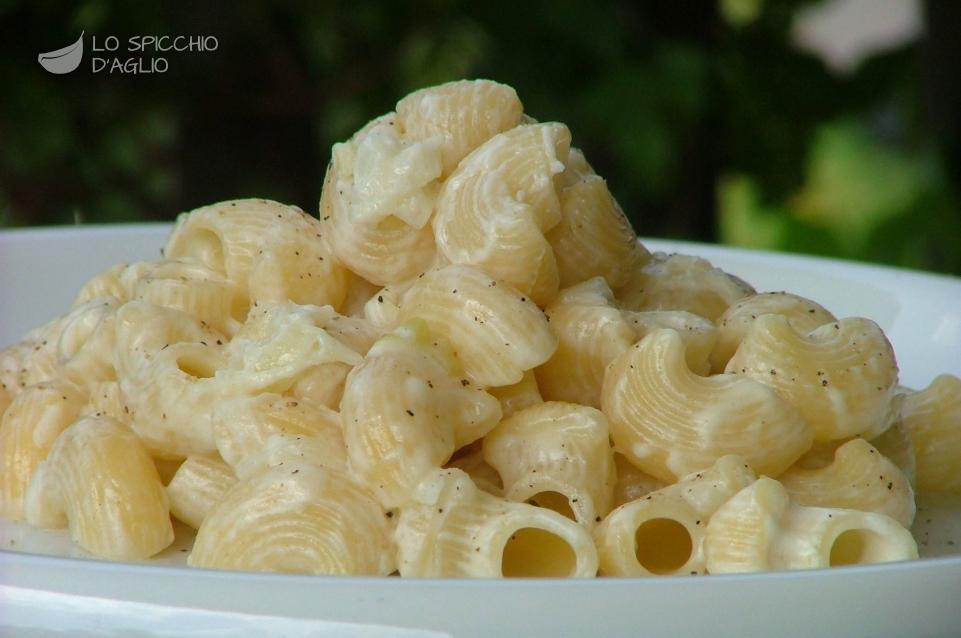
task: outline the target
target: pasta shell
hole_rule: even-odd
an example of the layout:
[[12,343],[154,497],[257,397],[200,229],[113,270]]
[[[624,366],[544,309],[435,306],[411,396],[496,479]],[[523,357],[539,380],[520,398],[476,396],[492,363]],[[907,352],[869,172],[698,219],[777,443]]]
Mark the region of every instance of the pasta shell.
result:
[[224,497],[227,492],[237,481],[234,471],[219,458],[193,456],[186,459],[178,468],[166,488],[170,504],[171,514],[194,529],[198,529],[207,515]]
[[296,303],[339,306],[346,294],[346,272],[331,256],[322,240],[323,229],[318,221],[298,208],[263,199],[248,199],[221,202],[180,215],[165,249],[167,258],[198,260],[208,268],[223,274],[255,303],[292,301]]
[[457,469],[443,469],[427,475],[416,488],[413,501],[403,508],[395,534],[401,576],[426,577],[588,577],[597,574],[597,554],[588,532],[580,525],[548,509],[501,499],[479,490],[465,473]]
[[961,456],[961,378],[948,374],[936,377],[928,387],[918,392],[910,393],[904,398],[901,413],[902,422],[910,436],[917,458],[917,488],[919,492],[941,492],[961,494],[961,465],[958,461]]
[[861,435],[870,438],[884,430],[890,422],[891,400],[897,384],[898,370],[891,345],[879,327],[868,319],[850,318],[822,326],[807,334],[799,333],[784,315],[762,315],[757,318],[727,366],[727,372],[751,378],[772,388],[798,409],[812,429],[815,441],[827,441]]
[[775,480],[764,477],[742,490],[718,509],[708,524],[704,544],[708,570],[711,574],[786,569],[807,569],[914,559],[918,557],[917,546],[909,531],[889,517],[881,514],[853,510],[802,506],[792,503],[785,488]]
[[449,175],[466,155],[495,135],[513,128],[520,123],[523,107],[514,89],[506,85],[486,80],[462,80],[430,87],[411,93],[396,104],[397,124],[403,130],[405,137],[414,140],[424,140],[439,137],[443,177]]
[[[366,201],[366,194],[358,190],[355,173],[358,145],[371,134],[387,134],[386,129],[392,129],[393,116],[386,116],[373,122],[355,135],[348,143],[334,145],[332,161],[327,170],[320,201],[320,216],[327,244],[339,260],[355,273],[373,284],[383,285],[411,278],[427,269],[433,260],[435,252],[433,233],[426,221],[433,212],[438,186],[436,180],[440,173],[440,151],[437,138],[415,147],[430,157],[415,157],[409,150],[407,160],[419,167],[420,183],[412,186],[398,182],[397,189],[387,194],[388,201],[376,201],[379,208],[373,211],[362,209],[355,212],[355,203]],[[406,203],[406,212],[402,213],[413,225],[389,211],[402,212],[393,207],[398,200]]]
[[503,418],[507,418],[516,412],[523,409],[543,402],[534,373],[530,370],[525,372],[522,378],[518,383],[506,386],[490,388],[486,391],[500,401]]
[[678,482],[621,505],[607,516],[593,531],[599,555],[601,575],[617,576],[692,575],[705,573],[704,532],[712,515],[724,502],[755,481],[755,475],[742,457],[732,455],[721,458],[709,468],[683,478]]
[[632,272],[627,283],[616,290],[617,296],[625,309],[638,311],[655,310],[683,310],[715,321],[737,300],[756,293],[745,281],[712,266],[707,260],[690,255],[655,253],[647,264]]
[[638,499],[667,486],[666,483],[644,472],[633,465],[624,455],[614,452],[614,458],[617,480],[615,484],[613,507],[616,508],[624,504]]
[[468,266],[452,265],[423,275],[405,294],[401,304],[400,319],[422,318],[433,332],[444,336],[451,344],[468,377],[481,387],[510,385],[521,381],[524,372],[538,366],[550,357],[557,344],[544,315],[530,299],[509,285],[491,278],[478,269]]
[[609,419],[615,448],[640,469],[664,481],[673,482],[682,476],[710,465],[722,456],[733,454],[743,456],[757,473],[778,476],[811,447],[811,430],[795,409],[764,384],[737,375],[696,376],[687,367],[682,339],[675,330],[663,329],[654,331],[612,363],[605,378],[602,396],[603,411]]
[[500,402],[462,378],[451,352],[433,336],[423,321],[415,321],[403,326],[374,345],[363,362],[348,375],[341,405],[341,415],[351,469],[387,508],[404,504],[423,475],[447,462],[455,450],[487,434],[501,418]]
[[718,342],[711,356],[712,371],[716,373],[723,371],[725,367],[750,329],[756,318],[765,314],[775,314],[787,317],[789,322],[798,332],[807,333],[822,325],[835,322],[836,318],[827,310],[815,302],[802,297],[784,292],[770,292],[757,294],[735,301],[718,319]]
[[546,234],[557,261],[560,286],[565,288],[597,276],[603,277],[611,287],[618,287],[626,283],[636,262],[635,252],[647,252],[639,243],[631,224],[611,194],[604,179],[594,173],[579,150],[571,149],[563,185],[559,192],[561,215],[561,221]]
[[559,342],[551,358],[536,369],[538,385],[546,399],[572,402],[600,408],[601,389],[608,364],[632,345],[637,340],[635,331],[615,305],[613,294],[602,277],[596,277],[573,287],[563,290],[545,310],[546,316],[550,318],[550,329]]
[[63,328],[57,343],[57,352],[63,376],[80,386],[88,388],[99,382],[116,381],[116,373],[114,368],[115,346],[115,318],[119,303],[114,297],[101,297],[94,299],[76,308],[65,318]]
[[0,517],[20,521],[23,517],[23,503],[27,487],[36,469],[48,455],[59,435],[77,419],[87,398],[79,387],[64,380],[57,380],[31,386],[17,395],[0,419]]
[[545,402],[525,409],[504,420],[485,437],[483,446],[485,459],[503,478],[505,498],[550,508],[574,520],[589,529],[611,509],[615,481],[613,453],[610,447],[607,419],[596,409],[571,403]]
[[95,556],[117,560],[143,559],[154,555],[172,543],[174,535],[169,516],[167,495],[147,450],[127,427],[108,417],[82,419],[73,424],[60,435],[47,458],[35,474],[29,488],[26,505],[27,521],[34,525],[47,526],[51,523],[65,523],[69,526],[72,541]]
[[869,443],[856,437],[836,449],[832,463],[820,469],[806,469],[791,467],[778,478],[793,501],[803,505],[852,509],[881,513],[896,519],[903,527],[910,527],[915,515],[914,493],[908,480],[902,471]]
[[328,408],[269,393],[264,393],[253,396],[239,395],[219,402],[213,409],[212,421],[217,450],[224,461],[233,468],[238,477],[243,478],[272,463],[271,441],[278,436],[309,441],[312,456],[307,461],[339,471],[346,470],[346,450],[339,415]]
[[554,123],[519,126],[490,139],[465,158],[444,184],[439,195],[433,225],[438,248],[452,263],[473,265],[494,278],[507,282],[542,306],[558,291],[559,275],[553,250],[544,235],[561,221],[561,212],[554,178],[563,170],[569,149],[570,133],[564,125]]
[[368,493],[340,473],[307,463],[293,463],[264,470],[234,485],[219,504],[209,512],[200,527],[188,563],[191,567],[310,574],[384,576],[394,571],[396,558],[387,520],[382,509]]

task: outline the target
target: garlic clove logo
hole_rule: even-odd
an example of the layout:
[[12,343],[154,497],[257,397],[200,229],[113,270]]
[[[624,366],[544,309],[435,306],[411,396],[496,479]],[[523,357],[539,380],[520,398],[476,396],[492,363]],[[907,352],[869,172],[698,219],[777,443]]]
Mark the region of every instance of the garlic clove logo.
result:
[[73,71],[81,64],[83,53],[83,37],[84,33],[83,31],[77,41],[63,48],[53,51],[39,54],[38,59],[39,63],[49,72],[56,74],[65,74]]

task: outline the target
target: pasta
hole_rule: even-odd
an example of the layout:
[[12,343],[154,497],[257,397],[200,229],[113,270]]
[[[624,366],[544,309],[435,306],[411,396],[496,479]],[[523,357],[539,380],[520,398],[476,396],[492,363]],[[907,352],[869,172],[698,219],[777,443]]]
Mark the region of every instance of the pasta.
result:
[[917,545],[908,530],[917,513],[916,494],[961,493],[961,379],[944,374],[919,392],[899,386],[895,355],[881,328],[866,318],[838,318],[813,301],[785,292],[763,292],[695,255],[650,253],[638,240],[606,181],[596,174],[564,124],[531,119],[513,88],[487,80],[464,80],[415,91],[332,149],[315,218],[294,206],[261,199],[228,200],[181,214],[159,258],[116,265],[88,279],[67,311],[0,351],[0,516],[42,527],[65,528],[79,548],[96,557],[139,560],[157,555],[174,541],[172,517],[197,531],[187,561],[193,567],[313,574],[424,577],[654,577],[838,566],[917,558]]

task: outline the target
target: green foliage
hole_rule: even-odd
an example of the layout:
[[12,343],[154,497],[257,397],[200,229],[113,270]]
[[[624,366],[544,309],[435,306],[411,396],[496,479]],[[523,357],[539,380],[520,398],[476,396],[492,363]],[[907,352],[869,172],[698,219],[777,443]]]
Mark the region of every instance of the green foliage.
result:
[[[720,0],[680,4],[669,0],[533,3],[454,0],[319,2],[149,4],[83,0],[68,6],[51,0],[0,0],[0,35],[12,51],[0,59],[4,90],[0,115],[0,226],[161,220],[216,199],[247,196],[278,198],[314,211],[331,145],[393,106],[397,98],[416,88],[463,77],[487,77],[514,85],[532,117],[569,123],[577,144],[613,190],[640,233],[843,256],[961,273],[961,224],[958,171],[947,162],[959,141],[931,124],[917,45],[871,58],[849,78],[832,75],[818,59],[791,46],[788,35],[801,0]],[[94,75],[86,65],[68,76],[51,76],[34,63],[37,54],[75,40],[81,29],[91,36],[212,34],[221,42],[215,53],[168,55],[170,71],[157,76]]]

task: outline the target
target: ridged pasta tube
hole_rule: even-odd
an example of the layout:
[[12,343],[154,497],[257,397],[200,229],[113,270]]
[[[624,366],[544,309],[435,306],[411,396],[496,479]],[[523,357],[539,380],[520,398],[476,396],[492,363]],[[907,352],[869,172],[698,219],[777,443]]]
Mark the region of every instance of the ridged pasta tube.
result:
[[668,255],[658,252],[642,267],[633,271],[627,283],[616,290],[617,296],[625,309],[638,311],[655,310],[682,310],[693,313],[714,321],[724,313],[727,308],[737,300],[755,293],[754,289],[744,281],[712,266],[707,260],[689,255],[675,254]]
[[354,366],[363,359],[360,354],[343,343],[325,329],[328,324],[336,323],[337,313],[329,306],[297,305],[289,302],[284,304],[267,305],[254,311],[243,328],[226,347],[227,362],[216,374],[217,382],[238,392],[286,392],[304,374],[318,366],[330,363],[343,363]]
[[396,122],[406,137],[412,140],[423,140],[438,138],[442,167],[442,176],[448,176],[466,155],[495,135],[513,128],[520,124],[523,107],[513,87],[486,80],[462,80],[430,87],[411,93],[398,102],[396,108]]
[[597,552],[587,530],[573,521],[548,509],[498,498],[478,489],[464,472],[456,469],[443,469],[427,475],[417,487],[412,501],[402,509],[395,535],[400,575],[408,577],[592,577],[597,572]]
[[433,224],[438,249],[453,263],[473,265],[494,278],[509,283],[540,305],[546,304],[558,291],[559,273],[553,249],[544,235],[561,221],[561,208],[555,181],[564,168],[571,138],[569,130],[560,123],[522,125],[495,136],[469,154],[444,183],[439,194]]
[[562,291],[544,311],[550,320],[550,330],[556,336],[558,344],[550,359],[535,370],[539,387],[545,399],[574,402],[593,407],[600,407],[601,389],[608,364],[637,341],[635,331],[615,304],[613,294],[603,278],[597,277]]
[[948,374],[937,376],[928,387],[918,392],[907,394],[901,409],[901,418],[913,444],[917,461],[917,488],[919,492],[944,492],[961,494],[961,378]]
[[594,537],[598,550],[601,575],[620,576],[691,575],[705,573],[704,532],[712,515],[724,503],[742,489],[753,483],[756,477],[744,459],[735,455],[721,457],[712,467],[683,478],[678,482],[620,506],[609,514],[594,530]]
[[915,513],[914,493],[908,480],[903,472],[869,443],[863,439],[855,438],[838,447],[834,454],[833,462],[823,468],[815,469],[790,468],[778,478],[787,490],[792,500],[802,505],[854,509],[880,513],[892,517],[905,527],[911,527]]
[[73,424],[60,435],[47,458],[37,470],[30,484],[25,505],[27,519],[32,525],[46,527],[69,526],[71,538],[77,545],[96,556],[118,560],[146,559],[165,548],[173,541],[174,535],[169,516],[167,496],[150,456],[136,435],[120,423],[108,417],[88,417]]
[[603,277],[612,288],[625,284],[630,275],[630,268],[638,262],[634,253],[641,253],[644,260],[647,252],[639,242],[633,228],[609,190],[606,181],[595,173],[579,150],[572,148],[566,162],[566,170],[561,176],[559,194],[562,220],[545,235],[553,249],[557,263],[560,286],[565,288],[596,276]]
[[270,393],[262,393],[255,395],[237,395],[221,401],[213,409],[212,421],[217,450],[224,461],[233,468],[238,477],[243,478],[270,464],[269,444],[274,437],[280,436],[311,441],[311,457],[307,461],[339,471],[346,470],[346,450],[339,415],[328,408]]
[[170,513],[179,520],[194,528],[198,529],[207,515],[224,497],[227,492],[237,481],[234,471],[218,457],[191,456],[182,463],[174,474],[166,489],[170,505]]
[[507,418],[518,411],[543,402],[535,376],[533,371],[529,370],[524,373],[522,380],[517,383],[505,386],[489,388],[488,393],[498,399],[501,405],[503,419]]
[[110,297],[98,297],[72,310],[65,319],[61,333],[57,342],[57,353],[63,376],[79,386],[89,389],[92,385],[100,382],[117,380],[114,366],[116,329],[115,324],[116,312],[120,304],[117,299]]
[[800,296],[784,292],[768,292],[745,297],[732,304],[717,320],[718,332],[718,341],[711,355],[712,370],[716,373],[722,372],[753,324],[757,317],[766,314],[775,314],[788,317],[789,322],[798,332],[807,333],[822,325],[835,322],[836,318],[827,310],[815,302]]
[[860,318],[848,318],[817,328],[809,333],[799,333],[785,315],[759,315],[726,367],[727,372],[753,379],[770,387],[797,408],[812,429],[815,441],[821,442],[861,435],[870,439],[891,424],[891,401],[897,385],[898,369],[892,348],[881,329],[871,320]]
[[245,199],[221,202],[180,215],[166,245],[165,254],[168,258],[197,260],[212,270],[222,273],[255,303],[292,301],[296,303],[339,306],[345,297],[347,276],[342,266],[333,259],[322,240],[323,229],[317,220],[296,207],[261,199]]
[[80,289],[73,303],[72,309],[82,305],[97,297],[112,296],[122,303],[129,300],[129,291],[121,280],[121,276],[128,266],[125,262],[110,267],[88,279]]
[[481,387],[510,385],[521,381],[524,372],[541,364],[551,356],[557,346],[557,339],[551,332],[545,315],[526,295],[470,266],[452,265],[423,275],[405,294],[401,306],[400,319],[420,318],[426,321],[432,332],[444,336],[451,344],[468,377]]
[[238,285],[227,279],[226,275],[210,268],[199,262],[167,259],[132,264],[121,273],[120,280],[126,288],[129,299],[144,301],[159,306],[180,310],[200,320],[202,324],[209,326],[229,336],[234,334],[246,318],[249,307],[248,297]]
[[381,339],[370,349],[365,360],[348,374],[341,406],[341,416],[351,469],[387,508],[398,506],[410,498],[414,487],[426,473],[445,464],[456,450],[487,434],[499,421],[501,415],[500,402],[463,377],[451,352],[441,339],[433,336],[423,321],[412,321]]
[[602,397],[603,410],[609,419],[615,448],[639,468],[664,481],[673,482],[685,475],[710,465],[722,456],[733,454],[743,456],[757,473],[778,476],[811,447],[811,431],[797,411],[770,388],[751,379],[729,374],[700,377],[687,368],[683,341],[675,330],[663,329],[654,331],[612,363],[606,374]]
[[434,237],[428,221],[434,209],[441,171],[441,136],[413,142],[400,137],[394,114],[388,114],[371,122],[344,143],[334,145],[320,200],[320,218],[327,244],[339,260],[364,279],[380,286],[412,277],[427,269],[435,254]]
[[0,386],[13,397],[29,386],[54,379],[62,375],[57,347],[66,317],[60,316],[39,327],[32,330],[25,335],[22,340],[7,347],[0,352]]
[[209,512],[200,527],[188,561],[189,566],[223,569],[311,574],[384,576],[395,570],[396,560],[387,517],[382,509],[370,495],[343,474],[308,463],[296,462],[264,470],[234,485],[219,504]]
[[708,570],[712,574],[771,570],[820,568],[916,559],[918,555],[917,545],[910,532],[893,519],[882,514],[854,510],[803,506],[791,502],[787,490],[776,480],[764,477],[742,490],[718,509],[708,524],[704,543]]
[[622,454],[615,452],[614,458],[617,480],[615,484],[613,507],[616,508],[628,502],[641,498],[652,492],[668,486],[665,482],[658,479],[637,468]]
[[611,509],[616,478],[607,420],[599,410],[571,403],[546,402],[521,410],[499,424],[484,438],[484,459],[499,472],[504,484],[504,497],[510,500],[529,503],[552,509],[569,517],[589,529],[593,528],[597,518],[605,516]]
[[0,420],[0,517],[20,521],[23,517],[23,501],[30,481],[36,469],[48,455],[59,435],[77,419],[87,398],[80,388],[63,380],[55,380],[31,386],[16,396]]

